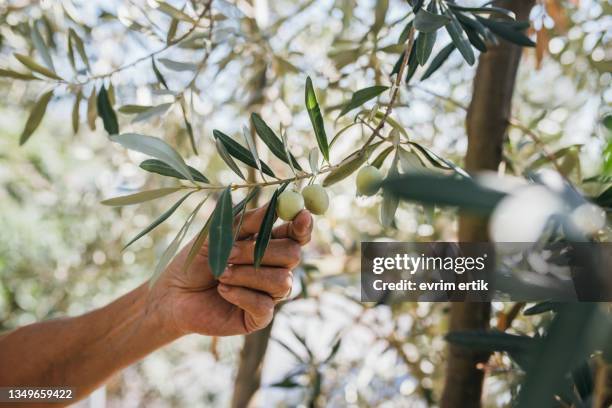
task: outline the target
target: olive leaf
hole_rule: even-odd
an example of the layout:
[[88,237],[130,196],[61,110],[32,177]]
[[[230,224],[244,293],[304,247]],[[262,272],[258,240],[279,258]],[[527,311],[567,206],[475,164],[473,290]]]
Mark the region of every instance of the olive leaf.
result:
[[325,187],[330,186],[348,177],[364,164],[372,153],[382,142],[378,142],[369,146],[365,151],[357,150],[344,159],[338,166],[338,167],[331,171],[323,181],[322,185]]
[[[216,129],[213,132],[214,137],[221,142],[229,154],[230,155],[238,160],[251,167],[257,169],[257,165],[254,157],[248,150],[228,136]],[[262,161],[261,162],[262,171],[267,175],[274,177],[275,176],[270,167]]]
[[167,15],[178,20],[184,21],[190,23],[195,23],[194,19],[187,14],[183,11],[165,2],[161,1],[157,1],[157,10],[158,10]]
[[159,217],[133,238],[123,247],[124,250],[143,236],[151,231],[163,222],[173,214],[176,210],[189,196],[196,191],[192,191],[184,195],[181,199],[180,199],[171,207]]
[[1,69],[0,67],[0,77],[5,77],[17,79],[22,80],[38,80],[41,79],[35,76],[30,73],[23,73],[8,69]]
[[378,33],[383,26],[385,22],[385,18],[389,7],[389,0],[377,0],[375,8],[375,19],[374,23],[372,27],[372,33]]
[[148,105],[139,105],[127,104],[129,105],[124,105],[118,108],[119,113],[130,114],[138,114],[146,111],[152,108],[154,106]]
[[436,31],[429,33],[421,32],[419,35],[419,40],[417,44],[415,44],[416,48],[416,57],[419,65],[424,66],[429,58],[433,50],[436,41],[437,35]]
[[455,44],[451,42],[440,51],[434,58],[429,66],[426,70],[421,77],[421,81],[426,79],[430,77],[435,71],[439,69],[442,64],[446,61],[452,52],[452,51],[456,49]]
[[442,27],[449,23],[452,20],[447,16],[441,15],[428,11],[424,9],[420,9],[416,14],[414,20],[414,25],[415,29],[423,33],[431,33],[435,32]]
[[417,173],[412,173],[386,179],[382,184],[383,189],[389,189],[403,200],[415,201],[424,204],[456,206],[464,210],[481,214],[489,214],[497,205],[505,195],[504,193],[481,186],[471,179],[452,176],[443,176],[435,174]]
[[319,160],[318,149],[314,148],[310,150],[309,155],[309,163],[311,170],[312,174],[316,175],[319,171],[318,164]]
[[160,198],[174,193],[183,189],[183,187],[172,187],[170,188],[162,188],[143,191],[128,195],[116,197],[101,201],[101,204],[111,206],[121,206],[137,204],[148,201]]
[[38,22],[34,21],[31,26],[31,38],[35,48],[40,55],[44,62],[47,67],[53,72],[55,72],[55,68],[50,54],[47,46],[43,38],[38,29]]
[[[291,152],[290,154],[288,145],[289,146],[287,137],[285,129],[281,129],[281,134],[283,147],[286,155],[286,157],[291,157]],[[288,163],[295,177],[297,177],[296,169],[295,168],[292,162],[293,161],[288,161]]]
[[208,259],[212,274],[215,278],[219,278],[224,271],[232,249],[233,243],[233,215],[232,210],[231,187],[227,187],[221,194],[211,217],[209,234],[210,238],[209,243]]
[[455,10],[464,11],[481,14],[498,14],[510,18],[514,20],[516,19],[515,13],[509,10],[498,7],[491,6],[483,7],[467,7],[458,5],[454,3],[449,2],[445,4],[447,4],[451,9]]
[[[164,162],[160,160],[154,159],[147,159],[140,164],[139,167],[146,171],[158,174],[183,180],[186,180],[186,177]],[[187,166],[194,180],[197,181],[208,184],[210,183],[209,179],[196,169],[190,166]]]
[[165,114],[174,103],[165,103],[158,105],[149,107],[149,108],[139,113],[132,119],[132,123],[136,123],[158,116]]
[[97,95],[95,86],[94,86],[88,99],[87,110],[87,121],[89,126],[92,131],[96,129],[96,125],[95,123],[97,116]]
[[31,57],[21,54],[15,53],[14,55],[18,61],[28,68],[33,71],[41,74],[52,79],[61,80],[63,79],[53,71],[41,65],[34,61]]
[[119,133],[119,128],[117,118],[110,101],[109,96],[103,84],[100,90],[97,97],[97,109],[98,115],[102,118],[104,127],[107,132],[111,135],[115,135]]
[[371,165],[379,169],[380,169],[388,155],[392,152],[394,148],[393,146],[389,146],[381,152],[379,154],[372,162]]
[[256,167],[261,172],[261,164],[257,150],[252,136],[251,131],[247,126],[243,126],[242,131],[243,137],[248,148],[255,161]]
[[180,247],[180,245],[187,233],[196,216],[203,205],[207,201],[208,197],[207,195],[196,207],[187,218],[183,225],[174,238],[162,254],[156,266],[154,273],[149,282],[150,289],[155,283],[167,266]]
[[162,63],[165,67],[171,70],[179,72],[189,71],[194,72],[198,69],[198,65],[194,63],[188,62],[181,62],[172,60],[165,58],[161,58],[157,60]]
[[262,221],[256,240],[254,251],[254,265],[257,270],[260,265],[271,236],[273,225],[276,219],[276,205],[278,196],[282,190],[279,187],[273,194],[271,198]]
[[68,34],[68,40],[69,50],[71,58],[71,62],[73,66],[76,69],[74,61],[73,47],[75,47],[83,63],[89,71],[90,69],[90,65],[89,61],[84,45],[83,41],[74,30],[70,27]]
[[275,156],[288,164],[291,164],[298,170],[302,170],[302,169],[294,156],[289,153],[291,163],[289,163],[289,160],[282,142],[274,132],[261,117],[258,113],[251,113],[251,120],[257,134]]
[[215,142],[216,147],[219,154],[222,159],[234,173],[244,180],[246,180],[244,175],[233,159],[228,152],[224,144],[220,139],[216,139]]
[[465,32],[463,28],[457,19],[453,12],[448,9],[444,13],[450,18],[450,22],[445,26],[447,31],[451,38],[453,43],[459,50],[465,60],[469,65],[473,65],[475,61],[474,51],[473,53],[472,47]]
[[189,180],[193,182],[194,179],[186,164],[181,156],[171,146],[161,139],[154,137],[132,133],[124,133],[126,134],[115,135],[110,137],[111,140],[120,144],[128,149],[140,152],[158,159],[165,163]]
[[506,22],[498,20],[486,19],[476,16],[477,20],[498,36],[512,43],[523,46],[530,47],[534,47],[535,43],[520,31],[520,25],[516,25],[516,23],[510,22]]
[[53,89],[41,95],[33,107],[27,120],[23,131],[20,137],[19,144],[21,145],[25,144],[40,124],[46,112],[47,106],[53,95]]
[[152,68],[156,77],[156,78],[160,84],[162,84],[164,88],[168,89],[168,86],[163,76],[156,65],[155,60],[152,56],[151,58]]
[[79,88],[79,89],[75,97],[75,101],[73,107],[71,117],[73,131],[75,134],[78,133],[80,120],[79,113],[80,104],[82,99],[82,89]]
[[316,95],[313,88],[312,82],[310,77],[307,77],[305,91],[305,103],[315,134],[320,151],[327,162],[329,162],[329,150],[328,143],[323,120],[318,102],[317,103]]
[[[399,199],[392,191],[387,189],[388,190],[383,190],[382,197],[382,203],[380,208],[381,212],[381,224],[387,228],[392,226],[399,203]],[[396,152],[391,165],[388,172],[387,177],[394,177],[399,174],[398,170],[399,152]]]
[[353,94],[350,101],[345,104],[339,115],[339,118],[354,109],[362,105],[366,102],[376,97],[389,88],[386,86],[377,85],[375,86],[368,87],[357,91]]

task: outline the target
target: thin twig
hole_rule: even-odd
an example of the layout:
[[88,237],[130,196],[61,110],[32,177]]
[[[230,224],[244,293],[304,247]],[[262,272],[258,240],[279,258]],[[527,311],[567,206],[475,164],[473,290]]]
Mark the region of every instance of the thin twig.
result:
[[393,87],[393,91],[391,95],[390,101],[380,122],[362,148],[360,152],[363,153],[377,135],[380,136],[379,132],[384,126],[388,117],[391,113],[399,91],[404,71],[408,63],[409,59],[414,43],[415,28],[412,27],[409,34],[402,61]]

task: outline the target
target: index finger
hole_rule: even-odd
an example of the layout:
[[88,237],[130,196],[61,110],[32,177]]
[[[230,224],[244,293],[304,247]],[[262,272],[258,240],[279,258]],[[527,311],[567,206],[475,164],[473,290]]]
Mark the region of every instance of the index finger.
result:
[[[260,207],[252,210],[249,210],[244,213],[244,218],[241,225],[240,230],[237,236],[238,239],[243,239],[259,232],[262,222],[268,207],[268,204]],[[236,226],[240,223],[240,219],[242,216],[242,212],[235,217],[234,221],[234,225]]]
[[272,238],[289,238],[297,242],[301,245],[304,245],[310,241],[312,229],[313,229],[313,218],[309,211],[303,209],[292,221],[283,224],[273,229],[272,234]]

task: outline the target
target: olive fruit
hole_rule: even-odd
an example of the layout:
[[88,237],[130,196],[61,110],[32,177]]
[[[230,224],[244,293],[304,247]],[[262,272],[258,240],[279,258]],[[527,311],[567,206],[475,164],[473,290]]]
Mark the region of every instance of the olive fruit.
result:
[[383,176],[379,169],[371,165],[367,165],[362,167],[358,173],[356,179],[357,192],[360,195],[370,196],[375,194],[380,188],[380,184],[383,180]]
[[303,196],[306,208],[312,213],[317,215],[321,215],[325,213],[329,206],[329,198],[325,190],[321,185],[317,184],[313,184],[306,187],[302,190],[302,196]]
[[304,200],[302,196],[298,193],[294,191],[285,191],[278,196],[277,203],[276,211],[278,216],[282,219],[286,221],[290,221],[294,219],[297,214],[304,208]]

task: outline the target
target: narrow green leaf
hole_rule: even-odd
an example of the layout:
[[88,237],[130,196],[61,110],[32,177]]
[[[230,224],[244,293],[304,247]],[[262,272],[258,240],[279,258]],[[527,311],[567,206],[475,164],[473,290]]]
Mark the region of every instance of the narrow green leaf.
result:
[[189,169],[180,154],[174,150],[171,146],[161,139],[149,136],[132,133],[126,133],[124,134],[111,136],[111,140],[120,144],[126,148],[143,153],[158,159],[164,162],[189,180],[193,182],[194,180]]
[[176,34],[178,27],[179,21],[178,19],[173,17],[170,23],[166,36],[166,44],[171,44]]
[[521,46],[530,47],[534,47],[535,43],[531,39],[515,28],[512,24],[498,20],[485,19],[476,15],[476,19],[498,36],[510,42]]
[[88,99],[87,112],[87,121],[90,128],[93,132],[96,128],[95,122],[98,115],[97,110],[97,95],[95,86],[94,86]]
[[37,101],[33,107],[27,120],[24,129],[21,134],[19,144],[21,145],[25,144],[30,137],[40,124],[46,112],[47,106],[53,95],[53,89],[43,94]]
[[254,265],[256,269],[260,266],[271,236],[273,225],[276,219],[276,204],[280,189],[277,189],[273,194],[269,203],[257,236],[254,251]]
[[106,89],[103,85],[98,94],[97,99],[97,109],[98,115],[102,118],[105,130],[111,135],[115,135],[119,133],[119,128],[117,118],[110,101]]
[[159,105],[153,106],[139,113],[132,119],[132,123],[135,123],[147,120],[152,118],[158,116],[165,114],[174,103],[165,103]]
[[318,153],[319,153],[318,149],[314,148],[310,150],[309,155],[309,163],[311,170],[312,174],[316,175],[319,171],[318,165],[319,161],[319,157]]
[[31,26],[31,36],[32,42],[38,53],[39,53],[45,64],[52,72],[55,72],[55,68],[50,54],[47,46],[38,28],[38,22],[34,21]]
[[444,13],[452,20],[446,25],[446,29],[450,36],[457,49],[459,50],[463,57],[469,65],[473,65],[475,61],[475,56],[468,38],[462,26],[458,21],[456,17],[451,11],[447,9]]
[[419,40],[417,44],[416,55],[419,65],[424,66],[429,58],[433,50],[436,40],[437,36],[437,32],[425,33],[419,33]]
[[162,63],[165,67],[171,70],[179,72],[188,71],[194,72],[198,69],[198,65],[194,63],[188,62],[181,62],[172,60],[165,58],[161,58],[157,60]]
[[101,201],[101,204],[109,206],[123,206],[137,204],[149,201],[163,197],[184,189],[181,187],[173,187],[169,188],[162,188],[143,191],[128,195],[116,197]]
[[475,331],[452,332],[446,335],[446,341],[466,348],[487,351],[502,351],[523,352],[531,350],[535,347],[538,341],[534,338],[522,335],[515,335],[494,330],[487,331],[481,330],[473,330]]
[[183,270],[187,270],[201,249],[207,239],[210,228],[211,217],[210,216],[199,232],[192,245],[190,249],[186,260],[183,266]]
[[216,139],[215,142],[217,150],[219,154],[222,159],[234,173],[244,180],[246,180],[244,175],[233,159],[228,152],[224,144],[220,139]]
[[305,103],[316,137],[321,153],[327,162],[329,162],[329,150],[328,143],[323,120],[320,109],[312,83],[311,78],[307,76],[305,91]]
[[415,29],[421,32],[426,33],[430,33],[435,32],[442,27],[449,23],[452,20],[447,16],[442,15],[435,13],[433,13],[424,9],[420,9],[416,14],[414,20],[414,25]]
[[[388,228],[392,226],[394,221],[395,216],[399,203],[399,199],[392,191],[388,190],[384,190],[382,195],[381,212],[381,222],[384,227]],[[396,152],[393,160],[387,175],[387,177],[395,177],[399,174],[398,170],[399,152]]]
[[209,263],[212,273],[215,278],[219,278],[224,271],[232,249],[233,243],[233,219],[232,208],[231,187],[227,187],[221,194],[219,198],[215,209],[211,217],[211,223],[209,235]]
[[375,19],[374,23],[372,27],[372,32],[378,33],[383,26],[385,22],[385,20],[389,6],[389,0],[377,0],[375,8]]
[[148,105],[136,105],[128,104],[130,105],[125,105],[118,108],[118,112],[125,114],[138,114],[146,111],[152,108],[154,106]]
[[393,146],[390,146],[385,149],[372,161],[371,165],[379,169],[380,169],[388,155],[392,152],[394,148]]
[[26,73],[18,72],[13,70],[5,69],[0,69],[0,77],[5,77],[17,79],[22,80],[38,80],[39,78],[35,76],[30,73]]
[[[286,158],[287,157],[292,157],[290,152],[289,151],[289,145],[286,130],[282,129],[281,128],[281,133],[282,143],[285,153]],[[291,169],[293,174],[297,177],[296,169],[291,160],[289,160],[288,163]]]
[[523,315],[529,316],[543,313],[551,311],[556,311],[560,306],[560,302],[546,301],[538,303],[533,306],[528,308],[524,310]]
[[174,238],[160,257],[153,274],[149,282],[150,289],[155,283],[167,266],[178,250],[180,245],[187,233],[196,216],[203,204],[208,200],[208,196],[200,202],[188,217],[183,225]]
[[461,11],[465,11],[473,13],[482,14],[498,14],[512,19],[516,19],[515,13],[509,10],[498,7],[488,6],[490,7],[466,7],[458,5],[454,3],[446,3],[450,8],[456,10]]
[[449,206],[455,206],[468,211],[483,214],[489,214],[506,194],[481,186],[471,179],[452,176],[443,176],[435,174],[417,174],[413,173],[387,179],[382,184],[383,189],[389,189],[397,195],[400,199],[434,205]]
[[77,134],[79,129],[80,119],[80,115],[79,111],[80,105],[82,98],[82,89],[79,88],[79,89],[75,97],[75,101],[73,107],[71,116],[72,126],[74,134]]
[[173,18],[190,23],[194,24],[195,22],[193,18],[188,15],[183,11],[167,3],[162,1],[157,1],[158,6],[157,9],[163,13]]
[[[251,120],[257,134],[276,157],[289,164],[289,162],[282,142],[274,132],[257,113],[251,113]],[[303,170],[293,155],[290,155],[291,162],[296,169]]]
[[14,55],[22,64],[28,68],[33,71],[41,74],[52,79],[61,80],[63,79],[54,72],[43,66],[34,61],[31,57],[21,54],[15,53]]
[[90,69],[90,65],[83,41],[76,32],[71,27],[69,30],[69,40],[70,44],[74,44],[79,55],[83,63],[89,71]]
[[184,195],[181,199],[180,199],[170,208],[139,233],[122,248],[125,249],[143,236],[151,231],[163,222],[173,214],[176,210],[190,195],[194,193],[194,190]]
[[398,151],[401,167],[404,174],[415,173],[419,173],[426,172],[428,169],[424,165],[420,157],[416,153],[400,148]]
[[255,146],[255,142],[252,137],[251,130],[245,126],[243,126],[242,131],[243,137],[248,148],[251,154],[255,161],[256,167],[261,172],[261,164],[257,150]]
[[[158,174],[183,180],[187,178],[164,162],[160,160],[154,159],[147,159],[141,163],[139,167],[146,171]],[[187,166],[194,180],[197,181],[208,184],[210,184],[209,179],[196,169],[190,166]]]
[[[251,167],[257,169],[257,166],[254,158],[248,150],[228,136],[218,130],[213,130],[213,134],[215,138],[221,141],[223,145],[226,149],[229,154],[238,160]],[[266,174],[272,177],[275,177],[274,173],[268,165],[261,160],[262,171]]]
[[168,86],[165,80],[165,79],[159,70],[157,66],[153,57],[151,57],[152,68],[156,77],[158,81],[164,88],[168,89]]
[[444,47],[434,58],[429,66],[421,77],[421,81],[426,79],[430,77],[435,71],[439,69],[442,64],[446,61],[452,52],[456,48],[453,42]]
[[367,87],[357,91],[353,94],[350,101],[345,104],[342,110],[339,115],[339,118],[354,109],[361,106],[368,101],[376,97],[389,88],[385,86],[376,85],[376,86]]

